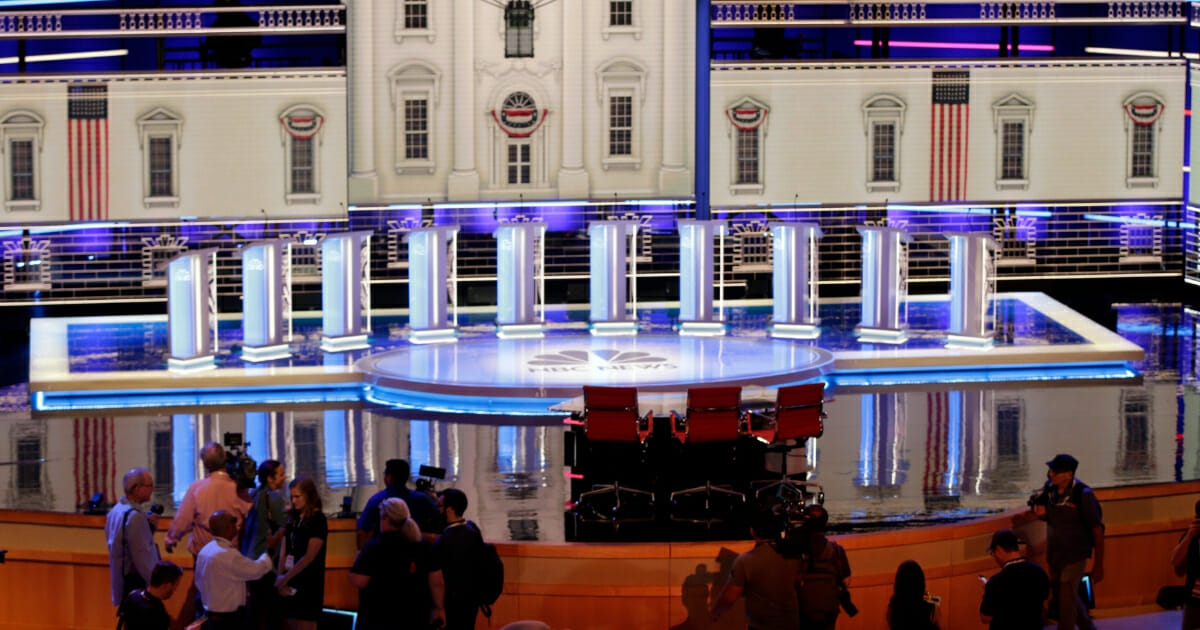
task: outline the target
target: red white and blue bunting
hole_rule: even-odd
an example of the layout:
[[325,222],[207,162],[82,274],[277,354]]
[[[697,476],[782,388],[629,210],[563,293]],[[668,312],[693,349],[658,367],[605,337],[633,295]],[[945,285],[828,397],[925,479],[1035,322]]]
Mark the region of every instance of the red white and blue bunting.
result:
[[1144,104],[1130,104],[1125,105],[1125,110],[1131,121],[1137,125],[1146,126],[1154,124],[1161,116],[1165,107],[1162,103]]
[[548,115],[548,109],[543,109],[539,112],[536,108],[510,108],[498,110],[491,110],[491,115],[498,126],[507,136],[515,138],[522,138],[531,136],[542,124]]
[[324,120],[323,116],[312,114],[297,115],[282,115],[280,120],[288,134],[292,137],[298,139],[307,139],[316,135],[320,130]]
[[743,104],[727,109],[726,112],[727,117],[733,126],[739,130],[748,131],[754,130],[761,126],[766,119],[769,112],[768,108],[756,106],[750,103],[743,103]]

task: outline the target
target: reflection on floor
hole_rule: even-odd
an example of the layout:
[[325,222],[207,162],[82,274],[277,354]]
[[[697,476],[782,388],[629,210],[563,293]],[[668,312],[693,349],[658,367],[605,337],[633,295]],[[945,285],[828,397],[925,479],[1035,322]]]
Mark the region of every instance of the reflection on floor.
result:
[[[1090,383],[994,384],[834,387],[826,430],[788,470],[810,469],[810,477],[823,485],[835,527],[897,527],[965,518],[1020,506],[1044,478],[1044,462],[1057,452],[1073,452],[1081,461],[1080,478],[1096,487],[1200,479],[1200,413],[1194,383],[1196,314],[1179,306],[1118,306],[1116,331],[1147,351],[1136,367],[1146,375],[1142,383]],[[447,469],[447,478],[435,484],[462,488],[471,498],[470,516],[481,523],[488,536],[499,540],[563,540],[576,534],[563,515],[571,493],[561,417],[490,418],[375,407],[360,401],[290,405],[258,402],[225,407],[127,408],[93,412],[31,413],[26,403],[29,390],[24,385],[4,390],[0,428],[0,507],[74,512],[97,491],[110,501],[117,489],[117,475],[133,466],[148,466],[156,479],[155,500],[172,507],[199,472],[197,446],[231,431],[244,434],[252,457],[281,459],[289,477],[308,474],[319,480],[327,513],[334,513],[346,495],[357,510],[379,485],[383,461],[394,456]],[[68,374],[79,376],[90,365],[146,365],[143,353],[77,338],[81,358]],[[123,337],[130,346],[147,347],[145,327]]]

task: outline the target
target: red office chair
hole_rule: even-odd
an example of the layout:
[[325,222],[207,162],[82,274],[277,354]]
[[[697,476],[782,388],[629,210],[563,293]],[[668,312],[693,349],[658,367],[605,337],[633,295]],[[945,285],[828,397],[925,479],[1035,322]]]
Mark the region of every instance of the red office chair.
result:
[[746,494],[713,483],[713,474],[721,469],[717,462],[727,464],[736,459],[737,445],[741,432],[742,414],[740,397],[741,388],[737,386],[719,386],[715,387],[689,388],[686,412],[682,428],[674,426],[676,435],[681,443],[685,470],[699,473],[705,480],[703,485],[672,492],[670,496],[673,509],[680,506],[680,498],[703,494],[702,510],[698,516],[682,517],[672,514],[673,519],[707,524],[724,519],[714,514],[713,498],[717,495],[740,505],[746,502]]
[[[631,464],[631,454],[636,453],[637,462],[643,461],[645,440],[649,432],[649,423],[640,417],[636,387],[614,387],[584,386],[584,405],[583,420],[588,456],[584,469],[585,476],[612,481],[593,485],[591,490],[581,493],[577,505],[587,509],[577,512],[582,515],[595,514],[599,519],[614,523],[652,519],[653,493],[643,490],[622,485],[622,474],[636,469]],[[632,518],[622,514],[626,497],[638,497],[648,513],[643,518]],[[597,509],[595,498],[609,494],[613,495],[613,505],[605,510]],[[602,516],[602,511],[608,511],[608,516]]]
[[[781,478],[756,482],[765,484],[757,490],[756,497],[761,500],[772,494],[778,499],[790,503],[797,501],[804,504],[814,499],[819,503],[824,503],[823,488],[817,483],[795,478],[787,473],[787,456],[790,451],[804,446],[809,438],[820,438],[823,434],[825,414],[823,410],[824,383],[812,383],[781,388],[777,390],[776,402],[772,412],[750,414],[751,434],[767,444],[767,451],[779,453],[781,457]],[[760,423],[770,425],[755,429],[754,425]]]

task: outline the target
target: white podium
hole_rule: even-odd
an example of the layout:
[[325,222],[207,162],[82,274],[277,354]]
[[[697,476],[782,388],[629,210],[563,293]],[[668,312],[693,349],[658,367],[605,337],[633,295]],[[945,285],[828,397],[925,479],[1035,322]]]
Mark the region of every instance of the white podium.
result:
[[543,291],[539,288],[542,251],[538,244],[544,237],[546,226],[545,222],[500,223],[494,234],[497,240],[497,336],[504,338],[529,337],[535,338],[544,336],[544,314]]
[[321,243],[323,331],[321,349],[328,351],[338,351],[366,347],[369,326],[370,296],[370,275],[369,271],[371,231],[354,231],[327,235]]
[[[723,237],[726,232],[726,223],[722,220],[704,220],[682,219],[677,222],[680,239],[680,284],[679,335],[705,335],[718,336],[726,334],[723,313],[717,314],[713,312],[714,258],[720,259],[720,282],[723,288]],[[714,237],[722,236],[720,249],[714,247]],[[722,312],[723,308],[723,291],[722,287]]]
[[456,331],[457,316],[450,317],[449,300],[450,291],[457,292],[456,269],[456,244],[459,225],[416,228],[410,231],[405,238],[408,243],[409,278],[410,342],[415,343],[457,342]]
[[[632,259],[630,267],[628,252],[640,226],[640,222],[629,220],[607,220],[591,222],[588,227],[590,246],[590,332],[594,335],[637,335],[636,308],[636,255]],[[626,275],[627,266],[632,282],[633,305],[631,313],[627,297]]]
[[292,316],[290,308],[290,275],[286,271],[290,265],[290,241],[279,239],[270,239],[253,242],[238,250],[242,263],[243,346],[242,351],[243,360],[253,362],[264,361],[288,357],[291,353],[288,345]]
[[218,346],[216,280],[216,247],[182,252],[167,263],[167,294],[169,349],[168,368],[180,370],[215,367],[214,361]]
[[819,304],[818,291],[818,240],[824,235],[818,224],[806,223],[778,223],[770,227],[773,243],[773,319],[769,329],[771,336],[785,338],[814,339],[820,335],[818,308]]
[[856,226],[862,237],[861,322],[856,331],[860,340],[876,343],[903,343],[907,338],[906,323],[901,306],[906,301],[907,254],[905,245],[912,240],[910,234],[902,228],[875,226]]
[[995,338],[994,313],[989,307],[994,296],[995,264],[994,254],[998,245],[989,233],[948,232],[943,235],[950,240],[950,298],[951,302],[950,325],[946,338],[947,344],[989,348]]

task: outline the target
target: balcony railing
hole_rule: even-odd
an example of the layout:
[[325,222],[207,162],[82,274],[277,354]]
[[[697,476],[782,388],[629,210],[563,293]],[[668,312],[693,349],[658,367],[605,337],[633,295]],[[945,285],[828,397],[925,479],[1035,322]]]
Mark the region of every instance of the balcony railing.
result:
[[[153,37],[258,34],[345,34],[345,4],[329,5],[299,5],[212,7],[178,7],[146,9],[114,9],[0,12],[0,39],[43,39],[97,37]],[[215,24],[221,14],[243,14],[250,17],[245,26],[221,26]]]

